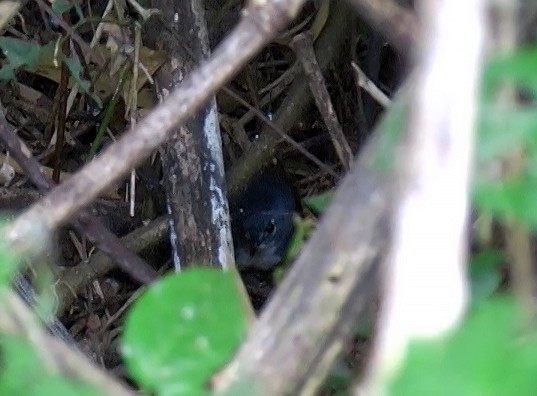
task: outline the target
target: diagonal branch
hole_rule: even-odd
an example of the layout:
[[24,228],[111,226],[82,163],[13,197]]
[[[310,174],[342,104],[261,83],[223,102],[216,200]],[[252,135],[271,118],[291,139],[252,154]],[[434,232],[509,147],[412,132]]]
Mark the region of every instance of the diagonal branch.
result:
[[[145,261],[124,246],[113,233],[108,230],[99,220],[86,211],[78,214],[77,218],[72,221],[73,224],[78,231],[84,234],[104,252],[114,259],[122,269],[136,280],[142,283],[149,283],[156,278],[156,271]],[[17,137],[13,129],[6,121],[2,107],[0,110],[0,139],[15,159],[24,169],[31,180],[37,187],[41,193],[47,193],[55,184],[45,176],[41,170],[40,164],[32,157],[25,154],[20,141]]]

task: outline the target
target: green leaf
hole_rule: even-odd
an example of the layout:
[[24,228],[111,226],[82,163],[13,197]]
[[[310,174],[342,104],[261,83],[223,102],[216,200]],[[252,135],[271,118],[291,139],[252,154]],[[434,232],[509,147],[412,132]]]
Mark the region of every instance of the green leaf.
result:
[[0,244],[0,286],[7,286],[12,280],[18,267],[19,262],[13,255],[3,241]]
[[483,73],[482,84],[482,91],[485,101],[492,100],[500,84],[515,84],[530,89],[533,93],[537,93],[537,76],[534,71],[537,65],[537,47],[528,47],[530,48],[520,49],[515,52],[504,53],[491,58],[488,62]]
[[317,213],[322,213],[330,203],[334,195],[334,190],[330,190],[320,194],[310,197],[303,199],[304,203],[308,208]]
[[502,277],[501,277],[499,265],[505,260],[502,252],[497,250],[484,250],[473,255],[470,260],[469,267],[469,273],[471,281],[471,287],[472,303],[476,304],[485,299],[493,295],[498,289],[501,283]]
[[350,370],[346,365],[342,359],[338,359],[335,363],[330,373],[325,381],[323,385],[323,390],[320,394],[339,395],[344,395],[348,396],[351,394],[347,390],[351,384],[354,379],[355,373]]
[[29,396],[77,395],[86,396],[100,396],[99,392],[87,385],[50,373],[33,348],[28,342],[20,337],[12,335],[3,335],[0,337],[2,357],[0,368],[0,395],[16,395],[23,394]]
[[52,9],[56,15],[60,16],[64,13],[68,11],[75,6],[73,4],[71,1],[67,0],[54,0],[51,5]]
[[72,77],[77,82],[80,87],[82,92],[89,93],[90,83],[82,78],[81,75],[82,70],[82,66],[78,58],[74,57],[70,57],[63,60]]
[[70,75],[80,88],[81,92],[85,93],[91,96],[99,107],[102,107],[102,102],[98,95],[91,91],[91,85],[89,81],[85,80],[82,76],[82,66],[78,58],[72,56],[63,60],[63,61],[69,71]]
[[[478,121],[479,129],[479,139],[476,152],[477,165],[473,196],[476,205],[482,210],[501,219],[514,220],[533,228],[537,227],[537,210],[534,204],[537,194],[537,109],[530,105],[518,104],[509,106],[494,104],[497,89],[506,83],[516,87],[527,89],[537,95],[537,76],[534,71],[537,64],[537,47],[519,50],[514,53],[505,53],[491,59],[487,64],[483,78],[483,92]],[[501,160],[516,148],[523,149],[525,160],[524,166],[516,176],[507,177],[503,173]]]
[[283,261],[283,265],[277,267],[273,273],[273,279],[276,284],[281,282],[289,266],[299,254],[307,239],[315,227],[315,222],[313,219],[305,218],[295,214],[293,221],[295,227],[292,235],[287,245],[285,255]]
[[411,344],[404,365],[390,384],[389,396],[423,396],[427,395],[444,396],[456,395],[461,396],[503,396],[508,395],[527,396],[534,395],[537,388],[537,338],[535,332],[528,334],[520,333],[522,321],[516,306],[509,298],[497,298],[477,305],[470,313],[460,329],[444,338],[432,341],[416,341]]
[[193,268],[181,273],[166,276],[148,289],[136,302],[128,315],[122,341],[123,353],[128,369],[137,381],[149,390],[156,391],[158,395],[201,395],[208,394],[205,386],[210,377],[230,358],[245,334],[246,326],[241,298],[237,290],[236,281],[231,273],[207,268]]
[[535,178],[527,174],[523,174],[518,177],[513,179],[498,180],[482,178],[474,183],[473,195],[474,201],[480,210],[498,217],[502,219],[508,219],[517,221],[533,228],[537,228],[537,194],[537,186]]
[[9,74],[21,66],[25,66],[31,69],[36,66],[40,57],[44,51],[50,51],[50,46],[40,46],[37,42],[18,39],[11,37],[0,37],[0,47],[6,58],[8,63],[1,68],[0,73],[0,77],[5,78],[9,78]]
[[483,105],[480,109],[478,121],[479,127],[478,144],[476,145],[477,151],[477,163],[481,164],[506,155],[510,149],[522,145],[527,146],[528,143],[532,143],[531,146],[536,147],[535,141],[537,138],[537,109],[518,107],[504,107],[497,105]]
[[20,260],[13,254],[12,249],[6,245],[5,240],[2,236],[2,227],[7,223],[4,219],[0,219],[0,287],[8,286],[11,282],[18,268],[19,262]]
[[9,80],[14,79],[15,75],[14,74],[15,68],[12,67],[12,65],[8,64],[4,65],[0,68],[0,80]]
[[293,260],[297,257],[303,246],[306,240],[309,236],[313,230],[315,226],[315,222],[313,220],[300,217],[301,216],[296,215],[293,219],[295,229],[286,249],[285,262],[289,262]]

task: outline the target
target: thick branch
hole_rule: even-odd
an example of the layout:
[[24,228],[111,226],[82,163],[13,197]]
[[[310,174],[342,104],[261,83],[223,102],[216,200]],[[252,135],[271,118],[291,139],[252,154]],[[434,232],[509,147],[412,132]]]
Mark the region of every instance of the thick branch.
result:
[[[467,299],[466,270],[466,237],[469,190],[482,51],[484,47],[484,26],[485,0],[471,0],[461,3],[446,0],[432,1],[422,0],[417,4],[425,32],[418,61],[415,84],[408,113],[407,138],[397,159],[399,199],[395,208],[389,257],[386,264],[383,307],[375,351],[372,362],[372,389],[377,394],[384,394],[383,386],[387,376],[393,375],[405,354],[408,344],[415,338],[428,338],[441,336],[457,324],[465,310]],[[464,42],[464,52],[460,48],[460,42]]]
[[[172,222],[172,232],[176,236],[171,238],[175,268],[182,268],[201,265],[228,268],[233,265],[233,251],[228,207],[224,184],[224,168],[221,139],[215,99],[213,95],[206,105],[183,125],[175,129],[172,136],[161,149],[165,189]],[[159,98],[165,98],[168,92],[182,83],[185,77],[209,57],[209,44],[205,16],[199,0],[153,0],[153,7],[163,11],[160,16],[155,17],[154,29],[150,29],[159,48],[164,48],[170,60],[161,67],[156,76],[157,90]]]

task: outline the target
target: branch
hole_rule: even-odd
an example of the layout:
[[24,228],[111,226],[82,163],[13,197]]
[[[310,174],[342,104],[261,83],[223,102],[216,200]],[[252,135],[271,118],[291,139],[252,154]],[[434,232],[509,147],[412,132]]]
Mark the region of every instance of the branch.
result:
[[353,161],[354,157],[351,149],[344,134],[343,130],[338,120],[323,76],[314,53],[311,35],[302,32],[293,38],[292,45],[301,63],[305,73],[309,80],[309,84],[311,92],[314,98],[318,109],[321,114],[326,125],[334,146],[336,152],[345,170],[349,169]]
[[[88,284],[95,279],[104,275],[113,269],[116,264],[105,252],[99,251],[91,256],[90,261],[87,265],[81,265],[71,268],[64,269],[54,286],[53,294],[57,300],[56,311],[58,315],[62,314],[65,310],[74,300],[83,286]],[[135,253],[147,252],[150,248],[154,248],[160,242],[164,240],[169,232],[169,218],[166,216],[162,216],[122,237],[120,241],[123,246]]]
[[[411,339],[419,337],[435,337],[443,334],[457,324],[465,310],[467,297],[465,270],[468,202],[478,91],[479,74],[483,49],[485,4],[484,0],[472,0],[461,3],[448,0],[432,1],[422,0],[419,5],[424,31],[413,94],[408,113],[407,138],[396,167],[399,171],[398,180],[400,200],[397,204],[392,231],[392,244],[386,270],[383,306],[378,337],[372,363],[371,391],[382,395],[385,376],[393,375]],[[461,51],[460,42],[465,45]]]
[[[193,266],[213,266],[219,268],[231,268],[234,262],[228,206],[224,184],[224,169],[221,138],[215,97],[213,95],[205,106],[181,126],[174,129],[172,136],[160,150],[164,175],[163,182],[166,192],[167,205],[171,214],[172,233],[177,237],[171,239],[174,264],[177,270]],[[160,68],[155,77],[158,98],[164,98],[172,90],[183,83],[185,77],[208,58],[210,54],[207,30],[204,11],[199,0],[153,0],[152,6],[162,11],[160,15],[153,18],[154,29],[149,29],[158,48],[162,48],[168,54],[169,60]]]

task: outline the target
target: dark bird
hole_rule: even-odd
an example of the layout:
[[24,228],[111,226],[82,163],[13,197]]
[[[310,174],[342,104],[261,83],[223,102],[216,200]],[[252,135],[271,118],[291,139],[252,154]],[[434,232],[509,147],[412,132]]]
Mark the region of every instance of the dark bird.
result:
[[238,198],[231,207],[232,225],[236,264],[239,269],[271,270],[283,260],[288,242],[294,230],[293,215],[297,209],[297,203],[295,195],[290,185],[273,171],[267,171],[251,179],[244,191]]

